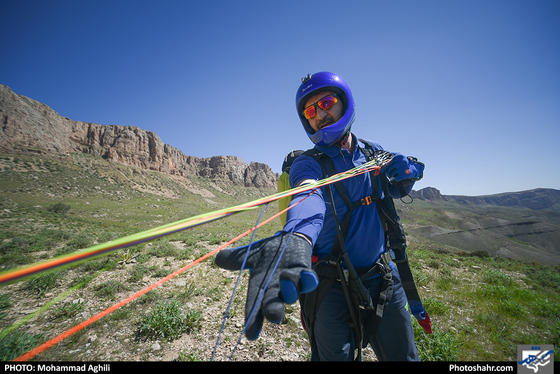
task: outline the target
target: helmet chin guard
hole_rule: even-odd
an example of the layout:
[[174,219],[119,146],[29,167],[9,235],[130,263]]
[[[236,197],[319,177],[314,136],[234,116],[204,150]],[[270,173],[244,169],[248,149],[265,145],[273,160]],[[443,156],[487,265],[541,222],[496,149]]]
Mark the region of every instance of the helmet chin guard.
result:
[[[334,144],[341,140],[350,130],[355,118],[355,103],[350,89],[346,82],[339,76],[330,72],[320,72],[312,75],[309,74],[304,78],[296,94],[296,107],[298,115],[305,131],[312,142],[317,145],[326,147]],[[307,120],[302,113],[305,104],[308,98],[323,91],[333,91],[339,95],[344,106],[344,115],[335,123],[323,128],[318,131],[314,131]]]

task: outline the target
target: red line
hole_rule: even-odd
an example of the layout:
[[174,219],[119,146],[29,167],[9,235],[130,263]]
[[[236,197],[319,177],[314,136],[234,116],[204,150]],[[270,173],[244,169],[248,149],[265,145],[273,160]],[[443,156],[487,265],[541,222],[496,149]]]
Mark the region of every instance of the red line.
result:
[[234,238],[203,256],[197,259],[180,269],[172,273],[149,286],[143,289],[92,317],[73,327],[22,355],[12,361],[26,361],[41,353],[65,339],[102,318],[108,314],[116,310],[180,274],[211,256],[260,227],[271,221],[303,201],[317,190],[315,189],[305,198],[267,219],[261,223]]
[[[48,270],[87,258],[106,253],[121,248],[137,244],[137,242],[130,242],[102,248],[95,251],[81,252],[76,254],[72,254],[61,258],[48,261],[17,270],[14,270],[5,274],[0,274],[0,284],[9,282],[43,271]],[[166,226],[164,231],[158,231],[154,229],[153,233],[161,233],[161,236],[171,234],[174,229],[184,229],[191,227],[200,222],[208,222],[235,213],[267,203],[277,200],[283,197],[291,196],[301,192],[307,191],[317,187],[311,187],[307,188],[304,186],[293,190],[289,190],[284,194],[277,194],[243,204],[237,207],[238,210],[233,212],[219,211],[211,215],[202,217],[189,222],[191,226],[184,227],[183,224],[177,224],[173,226]],[[333,178],[324,184],[326,185],[346,179],[380,168],[379,164],[356,170],[351,173],[340,173],[339,178]],[[141,241],[147,241],[152,239],[157,236],[149,238],[145,238]]]
[[[303,201],[314,193],[320,187],[314,187],[311,193],[303,199],[287,208],[233,239],[182,268],[174,272],[145,288],[83,322],[73,327],[22,355],[16,358],[14,361],[26,361],[32,358],[77,332],[95,322],[108,314],[125,305],[162,284],[180,274],[209,257],[258,228],[274,219]],[[305,189],[295,191],[282,195],[264,198],[255,202],[250,202],[245,205],[247,207],[261,205],[268,202],[276,200],[282,197],[293,195],[309,189]],[[353,173],[343,174],[343,172],[341,177],[324,184],[329,184],[358,175],[362,174],[371,170],[380,169],[379,165],[374,166],[357,170]],[[33,267],[34,272],[44,268],[52,267],[52,263],[63,263],[69,259],[66,257],[58,260]],[[91,252],[77,254],[69,258],[80,258],[87,255],[91,255]],[[15,278],[14,274],[18,274],[21,272],[29,273],[30,268],[14,273],[9,273],[11,279]],[[217,212],[213,217],[231,213],[232,212]],[[208,219],[208,217],[202,217],[199,221]]]

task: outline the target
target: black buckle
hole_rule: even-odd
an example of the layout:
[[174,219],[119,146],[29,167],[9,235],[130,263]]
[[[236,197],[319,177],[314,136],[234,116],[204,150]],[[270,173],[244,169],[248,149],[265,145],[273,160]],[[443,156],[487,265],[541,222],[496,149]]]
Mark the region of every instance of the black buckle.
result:
[[380,258],[384,263],[385,266],[389,267],[390,262],[394,259],[390,250],[387,250],[387,251],[382,254],[381,254]]

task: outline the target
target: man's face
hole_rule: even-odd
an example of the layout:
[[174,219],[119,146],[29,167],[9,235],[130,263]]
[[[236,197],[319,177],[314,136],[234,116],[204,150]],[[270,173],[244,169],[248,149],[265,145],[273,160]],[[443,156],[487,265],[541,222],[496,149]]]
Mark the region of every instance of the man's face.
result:
[[[317,105],[315,105],[316,115],[313,117],[308,119],[310,126],[315,130],[313,131],[318,131],[322,128],[329,126],[337,122],[342,117],[343,113],[343,104],[340,98],[337,98],[337,102],[331,107],[326,110],[322,109]],[[334,94],[334,92],[328,91],[324,91],[310,97],[306,102],[304,108],[306,108],[314,104],[315,104],[323,98],[331,94]]]

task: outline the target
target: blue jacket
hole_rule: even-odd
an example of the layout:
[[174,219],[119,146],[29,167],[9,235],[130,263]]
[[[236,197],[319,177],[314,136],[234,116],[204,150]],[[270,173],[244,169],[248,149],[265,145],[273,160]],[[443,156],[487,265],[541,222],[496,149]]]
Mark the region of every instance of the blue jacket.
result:
[[[288,232],[295,226],[294,231],[308,236],[314,244],[314,255],[320,258],[330,253],[337,235],[336,227],[330,202],[325,188],[331,188],[339,222],[340,222],[349,209],[332,184],[318,190],[297,206],[288,211],[287,221],[283,231]],[[375,203],[371,203],[357,208],[353,211],[345,243],[346,250],[354,267],[358,268],[371,266],[385,251],[384,233]],[[353,154],[337,146],[323,147],[315,147],[332,158],[337,172],[347,171],[366,162],[366,158],[362,150],[364,144],[358,141],[356,137],[352,134],[356,147]],[[324,178],[320,165],[315,159],[302,155],[296,159],[290,170],[290,185],[295,186],[304,179],[320,180]],[[366,173],[341,181],[353,202],[371,195],[372,191],[370,174]],[[306,191],[293,196],[292,205],[309,195],[311,191]],[[401,197],[396,188],[389,193],[396,198]],[[375,150],[383,150],[379,144],[371,142]],[[411,184],[407,189],[413,189]]]

